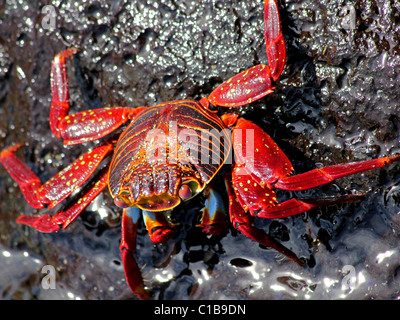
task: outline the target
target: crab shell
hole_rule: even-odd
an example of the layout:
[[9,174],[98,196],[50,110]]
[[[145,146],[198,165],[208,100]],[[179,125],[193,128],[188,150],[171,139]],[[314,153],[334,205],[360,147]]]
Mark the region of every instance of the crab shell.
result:
[[147,108],[140,112],[123,132],[118,140],[110,166],[109,177],[109,186],[111,194],[118,205],[124,207],[137,207],[149,211],[164,211],[174,208],[183,200],[188,200],[201,192],[212,179],[226,161],[230,153],[232,144],[229,130],[218,116],[202,107],[198,102],[190,100],[181,100],[161,104]]

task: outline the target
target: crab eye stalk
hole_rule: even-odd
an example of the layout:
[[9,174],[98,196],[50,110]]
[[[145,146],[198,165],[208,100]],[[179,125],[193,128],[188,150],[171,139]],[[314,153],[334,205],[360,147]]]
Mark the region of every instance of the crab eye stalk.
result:
[[115,197],[114,201],[115,205],[119,207],[124,209],[129,207],[129,206],[124,200],[117,196],[118,197]]
[[185,184],[181,186],[178,193],[180,198],[184,200],[187,200],[191,198],[192,196],[192,191],[189,185],[187,184]]
[[178,194],[181,199],[185,201],[191,199],[203,189],[200,185],[198,181],[194,180],[188,179],[181,185],[178,191]]

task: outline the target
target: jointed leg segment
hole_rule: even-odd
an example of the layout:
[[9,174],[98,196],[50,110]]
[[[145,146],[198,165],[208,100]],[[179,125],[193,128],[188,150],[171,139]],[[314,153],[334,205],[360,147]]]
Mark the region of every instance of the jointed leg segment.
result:
[[[87,181],[97,168],[104,158],[113,150],[113,145],[106,144],[89,151],[77,159],[71,164],[42,185],[39,179],[14,153],[19,146],[12,146],[3,150],[0,155],[0,161],[18,184],[28,204],[35,208],[43,208],[45,204],[49,204],[48,209],[52,208],[59,204]],[[107,185],[107,171],[103,169],[98,181],[73,205],[66,211],[58,213],[51,217],[48,214],[28,216],[24,215],[18,218],[18,222],[30,225],[43,232],[51,232],[59,229],[59,223],[66,227]]]
[[73,48],[63,51],[56,55],[52,63],[51,70],[51,82],[52,100],[50,112],[50,127],[53,133],[59,138],[63,138],[66,145],[77,144],[95,140],[105,136],[115,130],[130,119],[133,119],[144,107],[134,108],[117,107],[107,108],[103,108],[79,112],[75,114],[69,115],[69,96],[66,60],[80,50]]

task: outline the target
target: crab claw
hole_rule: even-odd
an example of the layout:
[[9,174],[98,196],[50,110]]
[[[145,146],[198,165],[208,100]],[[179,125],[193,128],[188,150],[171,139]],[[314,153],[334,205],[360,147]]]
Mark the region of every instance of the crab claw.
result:
[[202,231],[208,234],[214,235],[218,235],[227,228],[227,224],[225,212],[225,207],[221,195],[212,188],[208,187],[207,191],[208,195],[204,207],[202,211],[201,223],[196,226],[203,228]]
[[252,122],[239,117],[237,121],[236,126],[232,128],[233,134],[233,147],[235,154],[236,169],[234,175],[251,175],[251,180],[256,182],[263,187],[272,184],[282,177],[286,177],[293,171],[293,167],[290,161],[269,135],[258,126]]
[[123,263],[126,280],[132,292],[141,299],[145,300],[150,299],[151,296],[149,291],[145,289],[143,279],[141,273],[134,256],[134,252],[136,251],[136,238],[138,223],[141,214],[141,210],[138,208],[130,208],[132,207],[123,210],[122,222],[121,241],[120,247],[122,263]]
[[229,178],[225,176],[225,184],[228,192],[229,202],[229,208],[230,220],[235,229],[237,229],[240,233],[262,245],[268,247],[272,248],[285,256],[291,260],[303,266],[303,264],[296,255],[296,254],[284,246],[276,240],[268,235],[265,231],[255,227],[252,222],[253,217],[244,211],[237,198],[235,194],[234,189]]
[[144,221],[150,237],[151,241],[155,243],[163,243],[167,241],[173,237],[174,233],[173,228],[177,225],[171,223],[167,210],[166,212],[152,212],[143,210],[142,212]]

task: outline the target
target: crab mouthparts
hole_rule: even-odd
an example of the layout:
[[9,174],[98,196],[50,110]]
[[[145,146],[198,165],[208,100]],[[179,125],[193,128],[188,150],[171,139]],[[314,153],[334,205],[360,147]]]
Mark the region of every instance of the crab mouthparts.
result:
[[148,197],[146,196],[141,197],[134,205],[144,210],[151,211],[163,211],[171,209],[175,207],[180,204],[181,200],[180,198],[175,196],[176,197],[172,196],[167,192],[164,193],[160,195],[153,195]]

